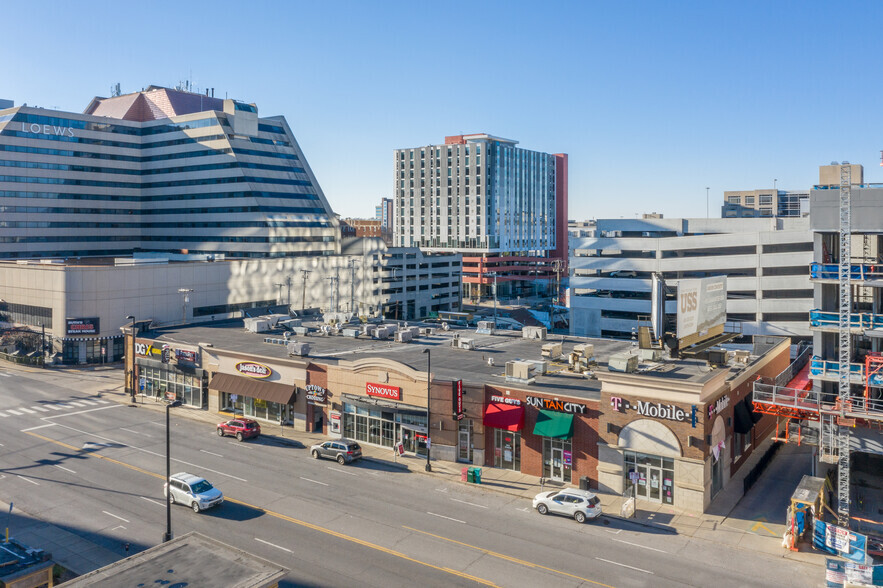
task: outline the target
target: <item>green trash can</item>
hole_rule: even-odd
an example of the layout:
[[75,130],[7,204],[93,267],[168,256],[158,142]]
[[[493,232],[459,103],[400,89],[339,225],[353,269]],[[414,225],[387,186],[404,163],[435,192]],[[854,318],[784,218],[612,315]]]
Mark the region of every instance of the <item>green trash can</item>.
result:
[[474,476],[475,472],[475,468],[470,467],[467,471],[467,482],[469,483],[473,483],[475,482],[475,478]]
[[474,480],[476,484],[481,484],[481,468],[477,467],[474,470]]

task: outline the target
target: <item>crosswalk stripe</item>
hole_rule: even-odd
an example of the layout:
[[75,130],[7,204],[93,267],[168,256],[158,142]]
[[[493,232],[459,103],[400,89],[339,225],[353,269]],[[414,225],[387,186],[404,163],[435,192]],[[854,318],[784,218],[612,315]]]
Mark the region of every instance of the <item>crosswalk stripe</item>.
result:
[[78,402],[76,402],[70,401],[65,404],[67,405],[76,407],[80,407],[84,406],[84,405]]
[[35,411],[26,408],[20,407],[17,409],[28,414],[35,414]]
[[8,416],[10,416],[5,413],[1,412],[0,413],[0,417],[4,417],[4,418]]
[[80,400],[81,403],[91,406],[97,404],[93,401],[89,400]]
[[7,377],[11,377],[11,374],[4,372],[0,372],[0,376]]
[[102,399],[98,400],[95,401],[99,404],[106,404],[110,402],[110,401]]
[[49,404],[47,405],[46,405],[49,409],[58,411],[63,409],[59,406],[54,404]]
[[11,409],[7,409],[7,412],[10,414],[17,416],[22,416],[22,413],[16,411]]
[[32,409],[42,412],[48,412],[48,409],[45,408],[40,406],[33,406]]

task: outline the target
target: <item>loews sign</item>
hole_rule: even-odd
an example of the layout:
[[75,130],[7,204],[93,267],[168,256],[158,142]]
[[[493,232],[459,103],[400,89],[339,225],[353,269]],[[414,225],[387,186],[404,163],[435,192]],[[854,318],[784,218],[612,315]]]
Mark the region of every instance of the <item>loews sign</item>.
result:
[[586,414],[586,405],[554,399],[526,396],[526,403],[530,406],[540,409],[576,414]]
[[263,364],[247,361],[245,362],[239,362],[235,364],[236,371],[244,375],[255,378],[267,378],[273,373],[271,368]]
[[74,132],[72,127],[66,127],[43,124],[21,122],[21,131],[26,133],[64,136],[69,137],[74,137]]
[[387,385],[372,383],[366,383],[366,395],[395,400],[401,400],[401,388]]

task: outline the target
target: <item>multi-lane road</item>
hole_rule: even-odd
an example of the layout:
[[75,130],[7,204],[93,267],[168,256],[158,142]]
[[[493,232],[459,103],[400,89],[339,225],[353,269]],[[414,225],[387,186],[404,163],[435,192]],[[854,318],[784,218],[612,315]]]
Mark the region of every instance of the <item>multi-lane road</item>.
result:
[[[199,514],[180,506],[173,507],[173,530],[176,535],[195,530],[283,565],[291,570],[283,585],[347,586],[454,585],[548,586],[806,586],[820,583],[820,568],[714,542],[654,532],[612,519],[581,525],[562,517],[540,517],[527,500],[403,471],[367,461],[349,466],[310,458],[307,450],[267,438],[242,443],[216,435],[213,425],[176,416],[172,410],[172,472],[185,471],[205,476],[224,492],[227,500],[222,506]],[[57,525],[115,551],[126,541],[137,551],[158,544],[165,529],[165,506],[162,490],[165,468],[165,422],[163,413],[128,406],[78,391],[75,382],[31,372],[0,369],[0,498],[24,512]]]

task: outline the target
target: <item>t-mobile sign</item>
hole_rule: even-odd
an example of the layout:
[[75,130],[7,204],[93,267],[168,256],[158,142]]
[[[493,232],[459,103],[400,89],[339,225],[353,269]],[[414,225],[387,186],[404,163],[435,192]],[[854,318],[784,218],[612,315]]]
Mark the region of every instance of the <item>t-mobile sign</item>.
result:
[[373,383],[366,383],[366,395],[395,400],[401,400],[401,388],[399,387],[385,385]]

